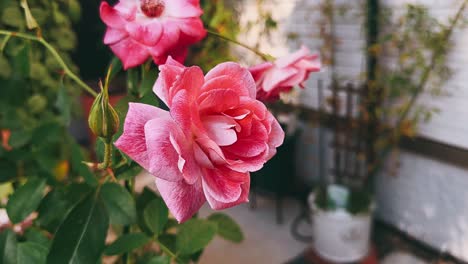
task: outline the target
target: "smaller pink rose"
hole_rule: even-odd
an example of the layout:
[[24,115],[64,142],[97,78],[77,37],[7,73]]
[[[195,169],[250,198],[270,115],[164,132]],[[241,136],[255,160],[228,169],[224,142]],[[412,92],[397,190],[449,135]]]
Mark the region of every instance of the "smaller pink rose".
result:
[[189,46],[199,41],[205,37],[206,33],[200,17],[203,12],[200,7],[199,0],[121,0],[114,6],[110,6],[107,2],[103,1],[100,6],[100,15],[102,20],[107,26],[104,41],[111,49],[122,61],[125,69],[137,66],[143,63],[151,56],[156,64],[164,64],[168,56],[171,56],[182,64],[187,54]]
[[264,101],[278,100],[280,93],[290,91],[293,87],[298,85],[302,88],[304,88],[304,83],[308,78],[311,72],[316,72],[320,71],[321,65],[318,54],[311,54],[308,48],[302,46],[299,50],[291,54],[276,60],[275,62],[265,62],[250,68],[249,69],[256,83],[257,89],[257,99]]

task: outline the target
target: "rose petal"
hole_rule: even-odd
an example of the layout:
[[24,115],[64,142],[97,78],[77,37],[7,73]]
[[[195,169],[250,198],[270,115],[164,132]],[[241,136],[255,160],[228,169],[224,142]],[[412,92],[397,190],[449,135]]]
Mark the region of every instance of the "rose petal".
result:
[[[237,158],[242,157],[253,157],[257,156],[261,154],[268,149],[268,145],[264,142],[253,139],[240,139],[234,144],[230,146],[225,147],[221,148],[226,152],[226,157],[230,159],[233,159],[233,155],[237,157]],[[230,154],[232,155],[228,155],[228,153]]]
[[[206,84],[202,89],[203,91],[214,88],[228,88],[233,89],[238,92],[239,96],[247,96],[254,99],[256,96],[256,86],[252,76],[247,69],[242,67],[238,64],[233,62],[226,62],[220,64],[216,66],[206,74],[205,79]],[[210,80],[214,79],[217,78],[217,81],[210,82]],[[222,76],[227,76],[230,78],[219,78]],[[208,84],[213,83],[210,85]]]
[[104,44],[109,45],[109,44],[113,44],[123,39],[128,36],[127,32],[125,30],[121,30],[112,28],[108,27],[110,28],[107,28],[104,38]]
[[175,182],[166,181],[158,178],[156,181],[156,185],[162,197],[171,213],[172,213],[179,223],[181,223],[191,218],[200,208],[204,204],[206,200],[200,182],[193,184],[188,184],[183,180]]
[[278,60],[275,61],[276,66],[280,68],[284,68],[294,64],[295,63],[307,56],[310,55],[310,51],[306,46],[302,45],[300,49],[293,53],[278,59]]
[[291,78],[296,74],[298,70],[293,68],[285,68],[281,69],[276,67],[272,69],[271,69],[268,75],[265,75],[263,82],[263,90],[268,93],[273,91],[276,88],[283,82]]
[[187,94],[187,104],[194,102],[197,98],[200,88],[203,84],[204,80],[202,70],[196,66],[192,66],[184,69],[180,75],[175,80],[172,86],[169,87],[167,102],[169,107],[171,107],[173,98],[180,90],[185,90]]
[[[145,126],[145,132],[147,149],[147,153],[149,160],[149,166],[148,171],[153,175],[168,181],[180,181],[183,177],[182,173],[179,167],[181,160],[186,160],[181,155],[181,145],[174,145],[173,142],[182,143],[184,137],[177,125],[172,119],[166,117],[164,118],[156,118],[147,122]],[[174,138],[172,143],[170,137]]]
[[129,109],[125,121],[122,136],[113,144],[119,149],[147,170],[149,169],[149,162],[147,152],[145,131],[144,127],[147,122],[157,117],[170,117],[168,112],[152,106],[138,103],[129,103]]
[[214,116],[205,116],[202,121],[205,128],[207,134],[214,142],[220,146],[227,146],[232,144],[237,141],[237,135],[235,129],[238,125],[236,121],[231,118],[225,116],[218,115]]
[[205,37],[207,33],[202,22],[199,18],[192,18],[188,19],[185,19],[179,23],[179,29],[185,34],[184,41],[189,43],[193,43],[197,42],[201,40]]
[[175,1],[173,0],[172,0],[164,2],[166,3],[165,10],[168,14],[168,15],[172,17],[183,18],[199,17],[203,14],[203,10],[201,9],[198,1],[183,0],[179,0]]
[[237,106],[240,102],[238,94],[234,91],[229,89],[215,89],[211,90],[202,92],[198,98],[199,110],[201,114],[220,113],[231,109]]
[[259,64],[251,67],[250,66],[249,71],[252,75],[255,81],[260,80],[268,70],[272,68],[275,65],[271,62],[266,62]]
[[174,83],[176,79],[184,70],[185,66],[176,61],[169,56],[165,64],[160,66],[159,67],[160,72],[155,84],[153,87],[153,92],[168,106],[167,100],[170,88]]
[[157,45],[162,35],[163,31],[162,25],[157,21],[151,23],[143,24],[140,22],[133,22],[127,23],[125,27],[130,36],[136,41],[137,41],[144,45],[148,46],[152,46]]
[[241,191],[241,193],[239,197],[236,201],[227,203],[222,202],[217,200],[208,192],[205,193],[206,199],[210,205],[211,208],[215,210],[220,210],[229,208],[235,206],[239,204],[244,203],[249,201],[248,196],[249,196],[250,182],[250,178],[249,173],[245,173],[247,174],[246,181],[240,185]]
[[[229,180],[229,173],[235,173],[228,170],[222,171],[217,169],[211,170],[206,169],[204,174],[202,183],[204,192],[205,194],[209,194],[209,196],[215,200],[220,202],[227,203],[234,202],[238,200],[242,192],[241,186],[241,182],[237,181],[233,181]],[[243,175],[248,178],[248,173]]]
[[141,64],[144,63],[149,56],[149,54],[145,47],[139,43],[129,38],[125,39],[109,46],[116,55],[123,63],[124,69],[132,68]]
[[106,2],[104,0],[100,5],[100,16],[103,22],[108,26],[113,28],[117,28],[121,29],[121,28],[125,27],[125,21],[115,9]]

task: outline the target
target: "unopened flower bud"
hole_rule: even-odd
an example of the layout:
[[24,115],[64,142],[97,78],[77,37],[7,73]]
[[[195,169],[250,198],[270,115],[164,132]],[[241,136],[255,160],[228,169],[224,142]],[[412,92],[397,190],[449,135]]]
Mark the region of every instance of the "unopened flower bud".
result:
[[106,142],[110,142],[114,134],[116,134],[119,128],[119,118],[117,113],[115,109],[110,105],[109,100],[107,89],[101,89],[101,91],[95,99],[91,107],[89,116],[88,121],[89,126],[92,132],[97,136],[103,138]]

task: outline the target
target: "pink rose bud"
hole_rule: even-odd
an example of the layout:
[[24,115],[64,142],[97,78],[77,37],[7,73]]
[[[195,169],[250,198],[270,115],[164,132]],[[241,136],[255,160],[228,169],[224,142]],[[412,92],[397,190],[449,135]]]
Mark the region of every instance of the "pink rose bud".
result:
[[283,143],[284,133],[276,119],[261,102],[256,99],[256,88],[254,80],[248,70],[233,62],[219,64],[205,75],[199,67],[185,67],[169,57],[167,63],[159,67],[160,73],[153,90],[170,109],[170,112],[148,105],[130,102],[129,110],[124,123],[124,131],[121,137],[115,142],[115,146],[128,155],[156,177],[156,184],[169,209],[179,222],[189,219],[207,201],[213,209],[218,210],[234,206],[248,201],[250,182],[250,172],[259,170],[276,152],[276,148]]
[[321,65],[318,54],[311,54],[309,50],[303,45],[301,49],[291,54],[276,60],[275,62],[265,62],[250,68],[249,69],[257,85],[257,99],[264,101],[270,101],[279,99],[279,94],[283,92],[289,92],[293,87],[298,85],[302,88],[304,88],[304,83],[308,78],[311,72],[316,72],[320,71]]
[[107,26],[107,30],[104,39],[104,44],[109,45],[112,50],[122,61],[125,69],[137,66],[143,63],[151,56],[156,64],[164,64],[169,54],[180,62],[184,61],[188,51],[188,47],[204,38],[206,34],[203,24],[200,17],[203,12],[200,7],[199,0],[121,0],[113,7],[106,2],[102,2],[100,8],[100,17]]

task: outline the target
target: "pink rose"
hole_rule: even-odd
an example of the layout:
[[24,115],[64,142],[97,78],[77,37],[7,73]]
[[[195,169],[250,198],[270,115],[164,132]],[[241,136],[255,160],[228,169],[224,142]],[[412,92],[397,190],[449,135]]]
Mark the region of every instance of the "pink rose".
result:
[[289,92],[294,86],[298,85],[302,88],[304,88],[304,83],[308,78],[310,73],[319,71],[321,66],[318,54],[311,54],[309,50],[303,45],[301,49],[292,54],[276,60],[275,62],[265,62],[250,68],[249,70],[254,78],[257,86],[257,98],[263,101],[278,100],[280,92]]
[[250,182],[250,172],[258,170],[276,153],[276,148],[283,143],[284,133],[279,124],[262,102],[256,100],[256,89],[254,81],[248,70],[232,62],[221,63],[205,75],[199,67],[185,67],[169,57],[167,63],[159,67],[160,73],[153,90],[170,109],[168,112],[149,105],[131,103],[125,120],[123,135],[115,142],[116,146],[156,177],[156,184],[169,209],[179,222],[189,219],[207,201],[214,210],[227,208],[248,201]]
[[200,8],[199,0],[121,0],[113,7],[106,2],[102,2],[100,6],[100,16],[104,23],[108,26],[104,39],[104,44],[109,45],[112,50],[122,61],[125,69],[140,65],[146,61],[148,57],[152,56],[155,64],[164,64],[169,54],[182,64],[187,54],[189,46],[199,41],[205,37],[206,33],[200,17],[203,12]]

